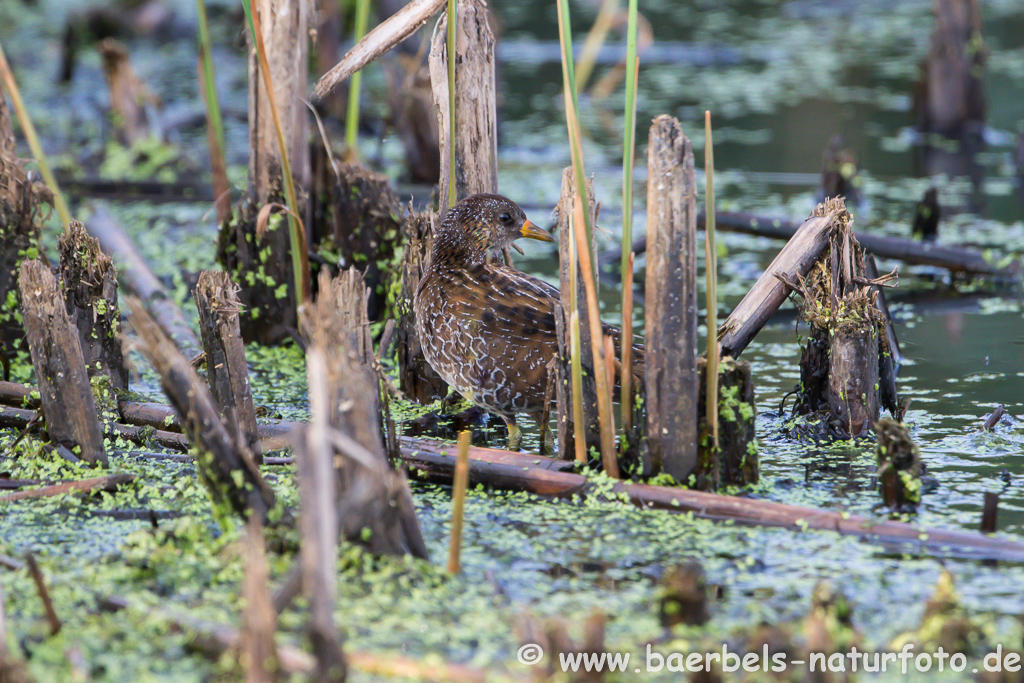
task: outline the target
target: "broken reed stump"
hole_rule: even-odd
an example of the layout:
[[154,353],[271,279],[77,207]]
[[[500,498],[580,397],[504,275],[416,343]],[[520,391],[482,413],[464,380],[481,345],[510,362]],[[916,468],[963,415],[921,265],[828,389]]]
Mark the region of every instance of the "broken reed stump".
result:
[[[261,73],[254,37],[246,30],[248,46],[248,115],[250,139],[249,189],[231,220],[219,227],[217,260],[240,286],[239,298],[243,312],[240,319],[243,340],[267,345],[276,344],[290,338],[297,327],[297,300],[303,294],[295,292],[289,221],[284,212],[271,215],[264,226],[257,224],[261,209],[269,203],[286,204],[281,153],[266,83]],[[259,15],[263,41],[273,83],[273,93],[299,203],[304,204],[302,191],[310,187],[309,128],[306,104],[309,30],[307,2],[280,3],[274,0],[253,0],[251,9]],[[294,207],[309,230],[305,207]]]
[[921,129],[957,138],[984,123],[986,106],[984,90],[985,63],[987,56],[979,0],[937,0],[934,4],[935,27],[931,36],[931,49],[922,67],[921,96],[916,104]]
[[103,62],[103,68],[109,90],[109,118],[118,142],[125,147],[130,147],[134,144],[151,137],[152,133],[149,118],[149,110],[158,106],[158,100],[138,77],[132,68],[126,46],[111,38],[106,38],[99,42],[98,48]]
[[[35,680],[30,676],[23,660],[10,650],[6,626],[6,617],[4,608],[5,598],[2,584],[0,584],[0,681],[7,683],[31,683]],[[4,99],[0,95],[0,100]]]
[[[564,344],[560,344],[558,357],[564,365],[563,371],[566,377],[572,377],[570,339],[573,313],[577,313],[582,371],[582,387],[583,425],[566,425],[564,436],[560,429],[558,449],[561,458],[567,460],[575,459],[575,436],[584,436],[586,447],[599,447],[601,440],[589,315],[582,271],[577,266],[576,241],[573,237],[574,203],[578,191],[572,167],[565,167],[562,175],[561,194],[557,207],[557,223],[562,321],[564,332]],[[573,394],[571,381],[565,388],[564,397],[567,404],[557,406],[559,416],[573,416]],[[597,204],[593,192],[592,180],[587,180],[586,208],[590,213],[591,225],[595,225]],[[588,246],[593,254],[595,247],[593,241]]]
[[299,526],[301,534],[300,559],[302,591],[309,605],[308,631],[317,666],[315,680],[324,681],[344,680],[346,668],[341,639],[334,621],[336,587],[338,531],[336,479],[334,472],[334,448],[331,442],[331,428],[329,420],[331,411],[325,350],[317,346],[308,350],[307,365],[311,421],[296,440],[295,453],[299,488],[302,504]]
[[432,92],[438,124],[440,167],[439,213],[443,216],[449,207],[449,180],[453,144],[455,167],[455,202],[479,192],[493,193],[497,191],[497,145],[495,55],[494,51],[495,39],[488,22],[488,6],[481,0],[461,0],[456,7],[456,33],[454,127],[455,139],[451,140],[452,129],[450,115],[447,43],[447,13],[442,13],[434,27],[428,61]]
[[[814,215],[822,216],[838,214],[839,219],[830,233],[827,247],[821,258],[807,274],[794,280],[780,275],[780,281],[789,285],[804,298],[799,317],[810,325],[810,339],[801,361],[802,385],[796,411],[801,414],[817,413],[831,436],[846,438],[863,436],[870,432],[879,416],[880,356],[886,355],[888,342],[881,346],[879,328],[884,328],[885,322],[876,302],[878,293],[873,289],[892,278],[867,279],[866,255],[854,236],[842,197],[820,204]],[[891,401],[898,406],[898,399]]]
[[[382,438],[378,383],[370,368],[360,360],[340,311],[344,303],[338,299],[343,287],[337,278],[333,282],[325,271],[320,273],[318,294],[315,303],[304,305],[300,312],[302,332],[310,348],[320,348],[326,363],[324,372],[328,396],[326,418],[330,425],[337,498],[336,512],[341,535],[352,542],[362,544],[375,554],[428,556],[405,476],[388,465]],[[357,297],[356,301],[365,302],[365,298]]]
[[[227,507],[244,519],[257,514],[263,523],[291,523],[289,513],[278,506],[274,492],[261,475],[248,445],[237,431],[232,431],[223,421],[209,391],[189,362],[136,298],[130,296],[127,300],[133,327],[140,338],[134,344],[150,362],[160,375],[162,387],[183,422],[183,431],[200,453],[196,460],[198,474],[217,505]],[[215,515],[225,513],[215,508]]]
[[41,229],[45,204],[52,204],[52,195],[43,182],[31,180],[17,154],[17,147],[4,94],[0,91],[0,346],[0,359],[3,365],[5,379],[9,377],[10,361],[18,351],[23,351],[25,334],[20,315],[20,293],[17,282],[22,262],[39,254]]
[[648,206],[647,237],[650,247],[646,268],[645,349],[647,452],[643,474],[650,476],[663,472],[684,483],[697,466],[698,375],[697,370],[696,195],[692,147],[676,119],[663,115],[655,119],[650,129],[648,155]]
[[276,680],[279,666],[277,649],[274,638],[277,627],[277,615],[273,607],[268,590],[269,572],[266,558],[264,534],[259,516],[253,515],[247,520],[244,547],[245,568],[242,580],[243,603],[242,626],[240,633],[238,653],[239,662],[245,681],[253,683],[270,683]]
[[61,236],[59,242],[61,275],[67,311],[77,330],[87,371],[90,377],[109,377],[111,388],[125,392],[128,388],[128,371],[124,361],[120,337],[120,313],[117,288],[117,272],[109,256],[103,253],[98,240],[90,235],[79,221],[72,221]]
[[148,311],[186,357],[193,359],[202,352],[202,346],[183,313],[161,282],[153,273],[131,240],[120,227],[104,203],[94,205],[93,215],[85,222],[85,229],[97,239],[103,252],[109,255],[118,265],[117,275],[119,284],[144,303]]
[[243,198],[229,222],[220,226],[217,249],[218,262],[234,281],[240,284],[239,299],[241,306],[240,324],[243,340],[264,345],[274,345],[290,338],[297,325],[293,272],[290,253],[289,220],[284,212],[271,213],[262,227],[257,225],[261,207],[267,203],[286,204],[280,171],[277,176],[264,204],[259,203],[250,196]]
[[342,268],[359,267],[371,293],[368,310],[370,320],[380,320],[387,316],[389,284],[397,280],[398,259],[402,243],[402,209],[387,177],[357,164],[332,162],[320,144],[313,155],[314,167],[311,191],[313,220],[308,229],[310,242],[315,250],[336,254],[332,257]]
[[663,629],[670,632],[675,625],[701,626],[709,621],[707,578],[704,568],[698,560],[686,560],[677,563],[667,569],[660,579],[659,620]]
[[415,329],[415,314],[413,304],[419,283],[426,268],[433,237],[433,231],[439,221],[436,213],[428,212],[413,214],[405,221],[403,228],[405,243],[402,254],[401,293],[396,305],[398,321],[397,328],[397,357],[400,386],[405,397],[422,404],[428,404],[437,399],[443,399],[448,393],[448,386],[426,360]]
[[70,320],[58,282],[48,267],[33,259],[22,262],[19,285],[22,295],[22,315],[49,436],[53,444],[92,465],[108,465],[103,443],[103,433],[83,355],[78,332]]
[[878,421],[875,427],[877,438],[875,453],[878,467],[877,474],[882,498],[886,506],[897,512],[914,512],[921,501],[922,484],[920,478],[924,469],[920,457],[920,451],[910,436],[906,426],[894,420],[885,418]]
[[710,426],[707,422],[706,359],[700,358],[697,362],[699,394],[697,406],[699,435],[697,453],[697,465],[687,480],[680,480],[691,488],[712,491],[728,486],[745,486],[757,483],[759,478],[759,461],[755,436],[756,411],[754,397],[754,386],[750,364],[723,355],[719,362],[718,389],[719,444],[714,447]]
[[225,425],[249,447],[257,464],[262,464],[263,457],[257,426],[255,409],[249,379],[244,346],[240,332],[238,286],[232,282],[228,274],[222,271],[205,271],[200,274],[194,293],[204,350],[208,386]]

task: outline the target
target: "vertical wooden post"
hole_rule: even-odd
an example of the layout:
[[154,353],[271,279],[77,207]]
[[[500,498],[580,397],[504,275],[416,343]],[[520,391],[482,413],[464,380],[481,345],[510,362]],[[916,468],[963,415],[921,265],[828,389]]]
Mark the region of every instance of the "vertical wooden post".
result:
[[648,159],[648,241],[645,295],[646,381],[648,453],[645,464],[646,474],[664,471],[683,483],[697,465],[697,421],[698,377],[696,365],[697,347],[696,259],[696,190],[691,143],[682,133],[679,121],[663,114],[651,126]]
[[104,450],[102,431],[77,331],[72,324],[65,307],[64,299],[53,273],[39,261],[32,259],[22,263],[19,280],[22,297],[22,311],[28,343],[39,387],[40,397],[49,435],[54,445],[68,449],[71,453],[92,465],[108,465]]
[[[304,187],[308,184],[309,162],[307,111],[303,99],[307,97],[308,47],[309,30],[308,3],[301,0],[253,0],[253,8],[259,15],[277,106],[284,131],[287,150],[296,181]],[[249,74],[250,186],[258,204],[265,204],[280,186],[281,163],[278,142],[252,36],[247,35],[249,46]]]
[[334,472],[334,449],[330,442],[331,390],[324,349],[315,345],[306,357],[312,420],[304,432],[301,445],[296,451],[299,485],[303,511],[299,520],[302,541],[300,555],[303,591],[310,605],[309,633],[317,663],[317,672],[313,680],[326,681],[344,680],[346,666],[333,616],[336,588],[338,527],[336,493],[337,482]]
[[256,419],[239,319],[238,286],[232,282],[228,274],[222,271],[205,271],[200,275],[194,294],[200,321],[200,328],[205,354],[208,384],[213,398],[226,425],[238,432],[252,451],[257,465],[262,463]]
[[117,272],[110,258],[102,252],[98,240],[88,234],[80,222],[72,221],[59,239],[61,270],[66,308],[77,329],[87,371],[90,377],[103,375],[110,378],[111,387],[122,392],[128,389],[128,372],[125,366],[120,338],[120,313],[117,294]]
[[488,23],[487,5],[480,0],[459,0],[457,9],[455,127],[457,140],[449,141],[449,92],[447,80],[447,51],[445,43],[447,19],[443,13],[434,28],[429,57],[429,68],[435,109],[437,114],[440,146],[440,215],[444,214],[447,209],[451,143],[455,145],[455,176],[457,201],[471,194],[497,191],[497,147],[494,37]]
[[[577,188],[572,167],[566,167],[562,175],[561,195],[558,205],[558,232],[562,322],[565,338],[560,340],[559,357],[565,365],[564,372],[566,377],[571,377],[570,362],[571,358],[569,345],[572,313],[576,311],[578,315],[583,382],[582,386],[584,425],[574,425],[576,431],[585,436],[587,446],[599,446],[600,438],[597,397],[594,375],[593,350],[583,275],[575,265],[576,259],[575,242],[570,224],[574,215],[574,200]],[[566,434],[562,433],[562,414],[559,418],[559,452],[563,459],[574,459],[573,425],[567,425]],[[591,214],[591,224],[596,223],[596,202],[593,192],[592,183],[588,181],[588,198],[587,205]],[[570,410],[564,415],[572,415],[571,381],[565,387],[565,396]],[[577,275],[573,284],[573,272]]]
[[987,52],[982,31],[981,9],[979,0],[936,0],[934,9],[936,22],[931,38],[931,49],[925,64],[925,96],[921,113],[922,127],[926,130],[953,136],[962,135],[969,124],[980,124],[985,120],[984,68]]

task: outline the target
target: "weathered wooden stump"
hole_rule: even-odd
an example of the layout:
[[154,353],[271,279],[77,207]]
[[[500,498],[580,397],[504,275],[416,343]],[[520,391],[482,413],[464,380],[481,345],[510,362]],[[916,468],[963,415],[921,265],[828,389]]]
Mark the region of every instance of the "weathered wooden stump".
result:
[[[440,213],[442,217],[449,206],[449,169],[454,158],[456,186],[454,196],[456,202],[474,193],[497,191],[497,131],[494,38],[488,23],[488,7],[482,0],[464,0],[457,4],[457,24],[455,68],[455,94],[454,129],[451,124],[449,109],[448,60],[446,40],[447,16],[443,12],[434,27],[429,58],[430,79],[438,125],[440,160]],[[453,129],[456,137],[451,140]]]
[[120,337],[120,314],[117,289],[117,272],[110,258],[101,250],[98,240],[89,235],[81,223],[73,220],[60,238],[61,274],[67,311],[77,329],[87,371],[90,377],[109,376],[111,388],[122,392],[128,390],[128,371],[125,365]]
[[196,462],[200,478],[208,489],[216,505],[224,505],[244,519],[257,514],[264,523],[291,523],[291,514],[278,508],[275,494],[260,473],[251,450],[237,431],[233,432],[224,422],[209,391],[189,362],[136,298],[127,298],[132,325],[139,337],[138,348],[160,374],[162,387],[181,419],[184,433],[200,452]]
[[397,329],[397,351],[400,387],[405,397],[425,405],[446,396],[448,388],[445,382],[427,362],[415,330],[415,316],[413,304],[417,288],[424,272],[433,237],[433,228],[438,223],[437,215],[432,212],[411,215],[404,224],[405,244],[403,252],[401,280],[401,293],[397,305],[398,322]]
[[342,535],[351,541],[365,545],[375,554],[411,554],[426,558],[426,551],[405,477],[388,466],[381,433],[378,384],[370,368],[361,361],[340,313],[338,295],[342,288],[333,284],[326,273],[322,273],[316,302],[301,308],[302,331],[311,349],[319,348],[323,356],[327,399],[325,420],[329,423],[334,457],[334,478],[337,488],[337,516]]
[[917,103],[921,129],[955,137],[962,135],[970,125],[976,126],[984,122],[985,116],[984,76],[987,53],[982,28],[980,0],[936,0],[934,7],[936,24],[931,37],[931,48],[922,70],[922,96]]
[[664,471],[683,483],[697,465],[698,380],[697,375],[696,196],[693,155],[690,141],[683,135],[678,120],[662,114],[651,125],[648,158],[648,254],[645,291],[645,314],[647,453],[644,470],[648,476]]
[[[275,127],[271,99],[260,69],[254,37],[247,32],[249,63],[248,67],[250,148],[248,198],[243,199],[233,218],[221,227],[218,239],[218,261],[240,286],[239,298],[243,312],[240,319],[243,339],[264,344],[275,344],[291,337],[297,327],[297,305],[302,293],[295,291],[288,218],[281,213],[271,216],[261,235],[256,221],[260,211],[268,203],[285,204],[281,151]],[[306,105],[309,31],[307,3],[280,3],[275,0],[253,0],[253,11],[259,15],[261,30],[273,83],[273,95],[282,129],[285,146],[300,202],[303,190],[309,187],[310,175],[308,111]],[[294,207],[304,217],[306,208]]]
[[368,308],[370,320],[379,320],[387,316],[389,283],[397,281],[398,256],[402,240],[402,209],[386,176],[369,170],[358,164],[338,163],[332,168],[323,155],[317,153],[312,193],[314,218],[311,226],[310,241],[316,250],[324,249],[340,255],[340,268],[356,267],[360,269],[371,292]]
[[5,96],[0,92],[0,334],[1,354],[5,379],[9,377],[9,361],[18,351],[23,350],[25,333],[20,316],[20,295],[17,282],[22,261],[39,253],[43,204],[52,203],[52,195],[43,183],[31,181],[17,155],[17,144],[13,133]]
[[875,427],[877,432],[876,455],[881,494],[885,505],[896,511],[909,512],[915,511],[921,500],[921,476],[923,468],[918,447],[914,443],[904,425],[889,419],[881,419]]
[[53,272],[35,259],[22,262],[19,284],[22,295],[22,314],[48,432],[54,445],[93,465],[108,465],[103,443],[103,434],[77,331],[69,318],[62,293]]
[[852,438],[867,435],[879,417],[880,367],[893,374],[886,378],[885,393],[887,404],[899,406],[895,393],[893,367],[886,356],[892,356],[890,335],[886,335],[884,344],[879,343],[880,328],[886,328],[886,320],[877,303],[879,283],[889,278],[868,279],[866,256],[853,234],[848,213],[840,198],[818,206],[816,215],[833,215],[838,211],[841,218],[831,231],[825,253],[805,277],[798,277],[798,283],[783,275],[780,280],[790,284],[804,299],[800,316],[811,326],[809,340],[801,361],[801,385],[796,410],[800,415],[821,412],[828,430],[820,435]]
[[714,448],[710,427],[706,418],[706,361],[702,358],[697,361],[699,394],[698,398],[699,436],[696,468],[681,481],[699,490],[715,490],[728,486],[743,486],[757,483],[759,476],[759,463],[755,435],[755,420],[754,385],[749,364],[725,356],[720,359],[718,383],[719,393],[718,407],[719,429],[719,445]]
[[262,464],[263,457],[257,427],[255,408],[253,401],[239,319],[238,287],[225,272],[204,271],[200,276],[194,293],[205,355],[208,387],[222,418],[233,434],[237,434],[250,449],[257,464]]
[[[572,223],[577,192],[577,187],[571,166],[563,170],[560,200],[557,206],[558,224],[559,266],[563,336],[559,349],[559,362],[563,364],[562,372],[565,377],[572,377],[573,350],[571,340],[573,314],[578,318],[579,340],[579,362],[582,367],[582,424],[576,424],[573,414],[573,396],[575,388],[571,381],[563,387],[564,405],[558,404],[558,446],[561,459],[571,460],[577,457],[575,438],[580,435],[584,436],[583,450],[599,446],[601,440],[590,321],[582,272],[577,268],[576,241],[573,237]],[[591,181],[587,182],[586,208],[590,212],[591,226],[596,223],[596,202]],[[592,241],[588,247],[593,254],[595,246]],[[561,416],[568,416],[573,422],[563,421]]]

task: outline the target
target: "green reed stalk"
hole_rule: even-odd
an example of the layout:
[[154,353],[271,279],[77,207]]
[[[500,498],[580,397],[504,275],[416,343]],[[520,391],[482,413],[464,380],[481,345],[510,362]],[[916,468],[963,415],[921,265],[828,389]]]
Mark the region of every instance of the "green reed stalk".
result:
[[705,224],[706,240],[706,295],[707,317],[707,383],[706,418],[711,431],[711,448],[713,453],[719,449],[718,395],[719,348],[717,338],[717,252],[715,240],[715,207],[714,168],[711,117],[710,111],[705,111],[705,140],[706,216]]
[[611,408],[612,400],[605,365],[613,360],[605,358],[603,336],[597,301],[597,288],[590,247],[592,230],[587,202],[587,192],[582,151],[582,139],[578,116],[578,106],[573,68],[572,42],[568,4],[566,0],[558,0],[559,32],[562,51],[563,80],[568,136],[571,144],[573,165],[576,178],[577,196],[574,202],[574,216],[573,227],[581,272],[583,276],[590,329],[598,407],[602,462],[606,473],[614,478],[619,476],[618,463],[615,450],[614,422]]
[[[347,150],[355,159],[359,159],[358,148],[358,128],[362,70],[354,73],[351,77],[347,107],[345,139]],[[354,43],[359,44],[366,32],[368,21],[370,0],[357,0],[354,31]]]
[[456,140],[455,71],[456,49],[457,9],[457,0],[448,0],[447,7],[447,56],[449,103],[449,163],[448,194],[447,203],[449,208],[457,202],[456,180]]
[[621,385],[621,408],[623,429],[629,431],[632,423],[632,347],[632,311],[633,254],[632,250],[633,182],[635,159],[636,111],[636,98],[638,83],[637,30],[638,0],[629,0],[628,7],[623,153],[623,218],[621,247],[622,259],[620,266],[622,289]]
[[289,210],[288,214],[291,256],[296,300],[296,306],[311,299],[311,286],[305,240],[297,218],[299,209],[289,157],[265,48],[259,15],[252,6],[253,0],[243,0],[242,4],[257,51],[259,64],[279,146],[283,178]]
[[207,114],[207,134],[211,165],[211,173],[216,197],[215,202],[219,222],[224,223],[230,218],[230,199],[228,195],[230,187],[226,172],[224,127],[217,94],[212,56],[212,44],[209,29],[205,0],[196,0],[197,10],[200,86]]
[[0,80],[8,93],[27,142],[38,165],[44,180],[54,197],[54,204],[62,224],[65,228],[72,220],[69,209],[54,175],[51,170],[41,146],[37,133],[25,107],[15,80],[7,60],[1,44],[0,45]]

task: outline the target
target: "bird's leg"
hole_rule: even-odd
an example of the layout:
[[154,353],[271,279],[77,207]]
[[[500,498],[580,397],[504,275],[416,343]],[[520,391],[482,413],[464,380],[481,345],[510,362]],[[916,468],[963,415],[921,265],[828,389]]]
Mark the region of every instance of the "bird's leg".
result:
[[450,389],[449,393],[442,401],[438,412],[443,415],[448,415],[455,412],[455,408],[463,400],[463,396],[458,392],[453,389]]
[[517,424],[514,415],[507,417],[503,415],[501,416],[505,423],[508,431],[508,443],[507,448],[511,451],[519,451],[522,438],[521,430]]

